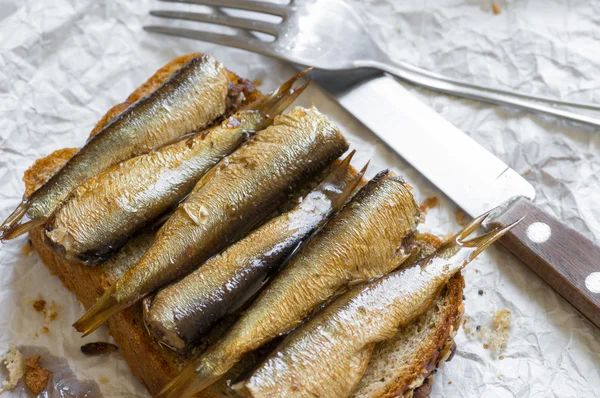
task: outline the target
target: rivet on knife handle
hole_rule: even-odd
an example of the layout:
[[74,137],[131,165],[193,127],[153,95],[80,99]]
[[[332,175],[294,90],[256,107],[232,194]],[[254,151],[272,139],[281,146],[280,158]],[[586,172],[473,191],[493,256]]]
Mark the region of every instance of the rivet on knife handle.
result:
[[502,213],[489,222],[489,226],[506,225],[517,218],[526,216],[522,222],[502,238],[499,242],[519,258],[595,325],[600,328],[600,247],[576,231],[544,212],[530,201],[524,198],[519,198],[505,208]]

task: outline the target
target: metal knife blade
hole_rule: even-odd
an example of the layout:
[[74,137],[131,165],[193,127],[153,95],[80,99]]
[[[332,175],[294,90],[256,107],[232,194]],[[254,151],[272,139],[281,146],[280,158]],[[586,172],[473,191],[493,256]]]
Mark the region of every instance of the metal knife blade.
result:
[[345,108],[449,197],[470,215],[474,217],[517,197],[524,197],[532,201],[535,196],[535,189],[526,180],[499,159],[415,97],[391,77],[385,75],[372,79],[368,79],[349,87],[344,85],[340,86],[334,79],[314,76],[315,82],[325,89]]
[[600,329],[600,247],[576,231],[546,213],[532,202],[536,191],[525,179],[484,148],[417,99],[391,77],[381,76],[351,83],[329,77],[322,79],[317,75],[313,75],[314,80],[331,94],[339,103],[473,217],[492,209],[497,208],[488,218],[485,228],[503,227],[518,219],[524,219],[501,239],[500,243],[519,258],[596,326]]

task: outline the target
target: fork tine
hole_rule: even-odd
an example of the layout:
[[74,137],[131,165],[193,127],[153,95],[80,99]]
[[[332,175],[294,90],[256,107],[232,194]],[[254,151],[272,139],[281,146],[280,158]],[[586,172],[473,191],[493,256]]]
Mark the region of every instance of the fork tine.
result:
[[151,25],[149,26],[144,26],[143,29],[149,32],[188,38],[212,43],[220,45],[233,47],[273,57],[278,57],[271,49],[270,43],[257,39],[245,37],[233,36],[189,29],[176,28],[161,26]]
[[194,21],[228,26],[243,29],[262,32],[275,36],[277,36],[278,30],[276,25],[269,23],[242,18],[231,17],[224,14],[210,14],[187,12],[159,10],[155,11],[150,11],[151,16],[170,19],[177,19]]
[[264,13],[279,16],[285,18],[288,14],[288,5],[274,4],[260,1],[248,0],[160,0],[160,1],[180,3],[184,3],[195,4],[214,7],[218,7],[233,8]]

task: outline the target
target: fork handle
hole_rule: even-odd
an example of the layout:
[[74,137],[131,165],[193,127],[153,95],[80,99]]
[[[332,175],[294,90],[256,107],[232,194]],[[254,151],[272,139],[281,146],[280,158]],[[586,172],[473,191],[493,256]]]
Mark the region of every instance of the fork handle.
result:
[[[467,83],[460,82],[405,64],[394,64],[390,62],[370,61],[357,61],[354,66],[361,68],[375,68],[389,73],[405,81],[436,91],[457,96],[495,104],[510,106],[530,111],[544,113],[560,117],[569,120],[600,127],[600,119],[561,109],[539,103],[526,98],[534,98],[540,101],[552,101],[543,97],[534,97],[519,93],[513,93],[497,89],[491,89]],[[566,105],[575,105],[569,102],[558,100],[554,103]],[[594,105],[583,103],[583,107],[593,109]]]

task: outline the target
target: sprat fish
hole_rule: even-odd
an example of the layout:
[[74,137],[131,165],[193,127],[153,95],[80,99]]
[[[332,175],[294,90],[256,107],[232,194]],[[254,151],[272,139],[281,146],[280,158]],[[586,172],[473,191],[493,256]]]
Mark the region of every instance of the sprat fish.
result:
[[332,219],[272,281],[222,338],[194,360],[163,390],[162,396],[174,397],[187,396],[202,390],[220,378],[245,354],[256,349],[280,335],[288,332],[297,326],[317,307],[356,280],[365,280],[388,273],[402,263],[410,254],[404,250],[410,236],[415,232],[419,218],[419,209],[406,183],[400,178],[387,171],[382,171],[362,188],[336,217]]
[[347,150],[348,142],[330,119],[313,108],[307,109],[298,107],[285,114],[277,117],[272,125],[258,132],[232,154],[226,157],[201,178],[185,201],[181,204],[158,232],[153,245],[133,268],[111,287],[100,299],[74,326],[78,331],[87,334],[94,330],[119,310],[128,306],[192,271],[211,257],[248,232],[280,205],[297,186],[325,167]]
[[[33,226],[43,223],[74,189],[88,179],[116,164],[164,145],[183,135],[202,129],[225,112],[229,80],[226,69],[212,57],[204,55],[192,59],[152,93],[136,102],[116,117],[91,139],[53,176],[43,185],[24,200],[4,222],[0,228],[0,239],[11,239],[26,232]],[[27,223],[17,224],[26,215],[30,219]]]
[[215,164],[238,147],[253,133],[270,125],[275,117],[288,107],[303,90],[305,85],[295,89],[291,86],[305,73],[301,72],[272,93],[250,105],[216,126],[197,133],[192,136],[115,165],[88,180],[74,190],[64,203],[59,206],[46,225],[46,236],[51,245],[68,260],[89,265],[98,263],[107,258],[127,240],[136,231],[181,201],[192,189],[198,180]]
[[365,170],[351,178],[348,172],[353,152],[331,171],[328,177],[311,192],[303,198],[295,208],[269,221],[218,255],[214,256],[198,269],[178,282],[163,289],[152,300],[150,306],[145,308],[144,318],[151,334],[161,343],[177,351],[186,351],[219,320],[239,307],[262,286],[268,274],[279,267],[313,232],[327,221],[329,217],[338,211],[359,183]]
[[481,224],[487,215],[483,215],[473,221],[434,254],[405,269],[393,272],[377,280],[355,288],[338,299],[288,336],[274,352],[245,380],[232,387],[243,395],[253,397],[347,397],[358,384],[367,366],[375,344],[393,337],[398,329],[407,325],[426,311],[447,281],[486,248],[510,230],[516,223],[475,238],[467,239]]

